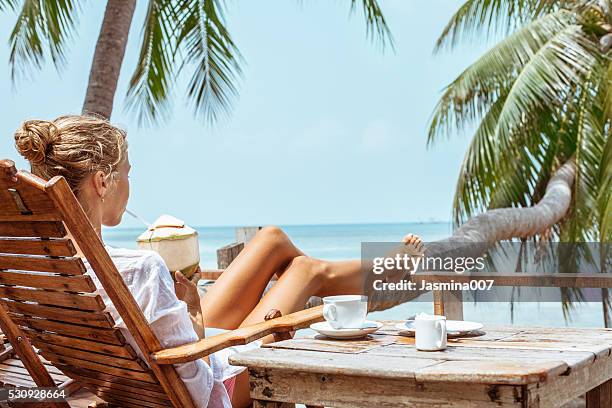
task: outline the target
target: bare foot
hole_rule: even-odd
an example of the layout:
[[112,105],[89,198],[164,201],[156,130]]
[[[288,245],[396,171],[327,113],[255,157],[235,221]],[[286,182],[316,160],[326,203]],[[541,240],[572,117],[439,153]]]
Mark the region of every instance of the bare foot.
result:
[[[413,259],[421,257],[423,253],[424,246],[421,238],[414,234],[408,234],[401,239],[403,245],[394,249],[391,253],[387,254],[388,257],[394,257],[398,255],[402,256],[407,255]],[[405,278],[412,270],[400,268],[398,269],[389,270],[386,274],[384,278],[387,282],[398,282]]]
[[407,235],[403,237],[402,241],[406,246],[411,247],[413,248],[415,253],[410,255],[420,256],[423,255],[423,250],[424,246],[422,240],[419,236],[412,234],[407,234]]

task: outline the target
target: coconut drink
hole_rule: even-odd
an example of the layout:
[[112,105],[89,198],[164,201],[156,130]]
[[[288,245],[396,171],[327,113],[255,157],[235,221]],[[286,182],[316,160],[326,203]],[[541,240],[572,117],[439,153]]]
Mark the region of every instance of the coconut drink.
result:
[[137,239],[137,244],[140,249],[152,250],[160,254],[170,271],[181,271],[186,277],[190,278],[196,271],[200,261],[200,257],[198,237],[197,231],[187,225],[181,220],[169,215],[162,215],[143,233]]

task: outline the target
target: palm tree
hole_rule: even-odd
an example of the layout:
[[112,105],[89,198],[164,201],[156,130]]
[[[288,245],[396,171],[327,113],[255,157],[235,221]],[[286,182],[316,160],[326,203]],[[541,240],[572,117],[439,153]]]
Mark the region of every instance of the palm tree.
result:
[[[237,95],[243,60],[239,50],[226,26],[224,0],[149,0],[141,42],[140,56],[127,93],[127,107],[138,116],[140,123],[153,122],[166,114],[172,88],[179,76],[190,75],[187,94],[196,114],[208,122],[213,122],[221,115],[228,114]],[[10,38],[10,62],[13,78],[25,68],[40,68],[47,57],[57,66],[64,62],[66,40],[74,31],[80,0],[0,0],[0,11],[21,9]],[[137,0],[108,0],[92,64],[83,111],[96,113],[106,117],[111,116],[119,75]],[[366,22],[368,36],[385,44],[392,44],[392,38],[377,0],[348,0],[352,12],[360,3]]]
[[[612,2],[608,0],[492,0],[486,1],[468,0],[451,19],[438,41],[437,50],[454,46],[463,39],[506,36],[447,86],[433,114],[428,141],[434,143],[458,130],[475,129],[459,175],[454,202],[454,221],[457,226],[484,210],[497,215],[484,223],[494,230],[495,239],[523,238],[555,236],[564,242],[602,242],[602,251],[612,238],[612,140],[610,136],[612,120]],[[551,224],[550,210],[542,208],[531,212],[529,222],[504,222],[503,212],[490,209],[530,207],[543,198],[553,174],[564,167],[572,172],[571,199],[565,215]],[[604,313],[606,324],[610,324],[610,300],[604,289]]]

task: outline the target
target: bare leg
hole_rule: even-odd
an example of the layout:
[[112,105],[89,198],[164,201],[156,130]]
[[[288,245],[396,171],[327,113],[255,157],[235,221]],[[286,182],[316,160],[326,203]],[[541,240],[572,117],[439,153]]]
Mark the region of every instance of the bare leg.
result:
[[[308,300],[312,296],[317,296],[322,294],[325,287],[329,286],[330,278],[328,263],[303,256],[294,259],[279,279],[264,296],[242,323],[241,326],[249,325],[263,321],[265,316],[270,309],[278,309],[285,315],[303,309]],[[250,397],[250,389],[248,379],[248,372],[244,371],[237,376],[232,401],[233,407],[248,407],[251,402]],[[262,339],[265,343],[273,340],[272,335]],[[342,293],[343,288],[336,293]],[[328,293],[333,294],[333,289]]]
[[[311,296],[325,296],[341,294],[361,294],[364,289],[365,276],[362,270],[360,261],[325,262],[304,256],[300,256],[293,259],[276,284],[268,291],[242,323],[241,326],[246,326],[261,322],[270,309],[278,309],[284,315],[303,309],[305,305]],[[237,376],[232,401],[233,407],[247,407],[251,404],[248,372],[246,371]],[[422,243],[419,237],[408,235],[403,240],[409,249],[419,253],[422,249]],[[261,340],[265,343],[273,341],[273,336],[267,336]]]
[[[321,297],[336,294],[363,294],[366,283],[366,275],[359,260],[330,262],[306,258],[300,250],[296,248],[287,236],[278,227],[266,227],[257,233],[255,237],[231,264],[210,289],[202,301],[206,326],[228,329],[235,329],[243,322],[258,302],[266,286],[274,274],[281,275],[291,262],[300,257],[299,265],[293,265],[294,269],[306,266],[304,259],[308,259],[316,264],[320,275],[326,277],[326,281],[318,290]],[[403,242],[409,246],[418,247],[422,245],[420,239],[410,234],[403,238]],[[302,281],[295,284],[304,284]]]
[[292,259],[303,254],[294,246],[286,235],[277,227],[265,227],[250,241],[209,290],[202,300],[202,309],[204,313],[205,326],[228,329],[236,329],[240,324],[253,309],[259,300],[266,286],[275,273],[282,273]]

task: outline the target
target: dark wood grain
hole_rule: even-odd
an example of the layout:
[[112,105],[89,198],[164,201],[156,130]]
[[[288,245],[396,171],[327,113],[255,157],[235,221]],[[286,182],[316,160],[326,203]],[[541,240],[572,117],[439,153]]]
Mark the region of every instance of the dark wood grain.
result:
[[76,250],[70,240],[65,238],[50,239],[28,238],[6,238],[0,237],[0,253],[13,254],[38,255],[57,256],[68,257],[76,254]]

